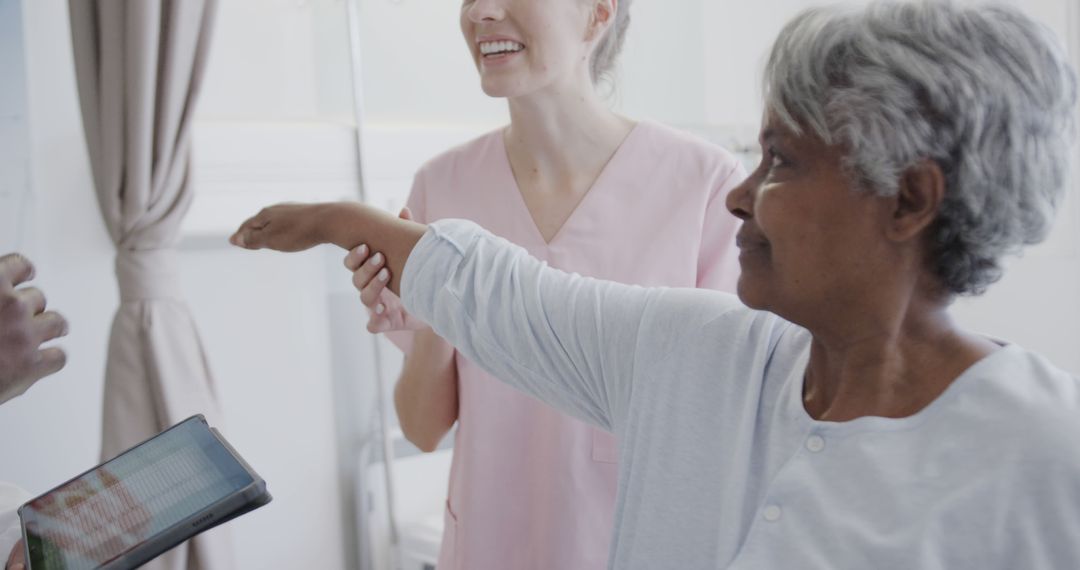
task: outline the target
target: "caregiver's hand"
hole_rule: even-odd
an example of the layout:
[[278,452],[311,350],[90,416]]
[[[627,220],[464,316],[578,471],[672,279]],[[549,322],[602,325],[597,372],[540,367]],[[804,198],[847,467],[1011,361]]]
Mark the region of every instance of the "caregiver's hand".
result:
[[[372,333],[381,333],[406,330],[419,330],[427,327],[423,322],[410,316],[397,296],[386,290],[386,285],[391,276],[385,257],[380,251],[372,255],[367,245],[362,244],[348,253],[344,261],[346,267],[353,272],[353,284],[360,293],[361,302],[369,309],[369,321],[366,329]],[[411,213],[408,208],[403,208],[398,217],[404,220],[412,220]]]
[[386,289],[387,283],[391,277],[390,269],[385,266],[385,257],[380,252],[368,257],[369,251],[367,245],[362,245],[349,252],[345,258],[345,265],[353,274],[353,284],[360,292],[361,301],[369,309],[369,321],[366,329],[372,333],[383,333],[395,331],[421,330],[427,327],[425,323],[411,316],[405,309],[398,297]]
[[336,204],[302,204],[286,203],[267,207],[254,216],[245,221],[229,239],[230,243],[248,249],[269,249],[285,252],[293,252],[305,250],[328,241],[324,215],[328,206],[344,206]]

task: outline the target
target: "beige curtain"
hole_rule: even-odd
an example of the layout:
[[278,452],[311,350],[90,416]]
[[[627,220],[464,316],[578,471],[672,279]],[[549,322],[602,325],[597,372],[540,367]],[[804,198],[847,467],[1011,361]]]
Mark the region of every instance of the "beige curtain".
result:
[[[214,426],[222,423],[212,378],[193,320],[179,290],[174,246],[180,225],[192,199],[189,159],[193,109],[205,67],[211,27],[217,0],[69,0],[76,73],[85,131],[100,210],[117,250],[116,269],[121,301],[113,322],[106,368],[102,458],[107,459],[194,413],[203,413]],[[221,569],[233,566],[226,529],[214,529],[177,548],[146,567],[157,569]]]

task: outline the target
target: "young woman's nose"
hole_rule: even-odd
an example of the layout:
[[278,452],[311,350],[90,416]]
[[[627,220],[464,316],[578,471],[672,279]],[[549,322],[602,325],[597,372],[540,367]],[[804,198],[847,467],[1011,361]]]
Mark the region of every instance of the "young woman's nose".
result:
[[468,8],[468,17],[473,23],[492,22],[503,20],[506,12],[505,4],[505,0],[474,0]]

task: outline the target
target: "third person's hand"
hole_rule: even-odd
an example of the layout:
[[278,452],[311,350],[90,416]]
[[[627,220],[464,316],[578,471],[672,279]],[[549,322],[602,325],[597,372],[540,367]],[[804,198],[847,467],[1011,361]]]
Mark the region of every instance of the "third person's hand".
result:
[[33,287],[20,286],[34,277],[34,269],[29,260],[18,254],[0,256],[0,404],[21,394],[40,378],[56,372],[64,366],[66,359],[65,353],[59,347],[41,347],[44,343],[66,335],[68,327],[66,320],[56,312],[46,310],[46,298],[42,291]]

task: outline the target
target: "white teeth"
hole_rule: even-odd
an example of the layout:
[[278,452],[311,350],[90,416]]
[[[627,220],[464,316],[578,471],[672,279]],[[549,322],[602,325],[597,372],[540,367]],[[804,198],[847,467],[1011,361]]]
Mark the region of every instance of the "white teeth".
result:
[[511,53],[520,51],[524,49],[523,45],[517,42],[511,41],[496,41],[494,42],[481,42],[479,45],[480,52],[484,55],[488,55],[502,53]]

